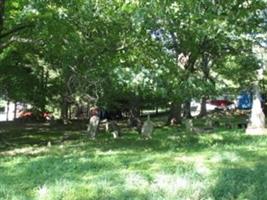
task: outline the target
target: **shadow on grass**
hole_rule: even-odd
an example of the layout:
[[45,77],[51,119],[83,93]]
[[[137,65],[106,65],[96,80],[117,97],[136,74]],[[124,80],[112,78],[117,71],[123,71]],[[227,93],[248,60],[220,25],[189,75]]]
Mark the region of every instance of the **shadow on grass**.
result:
[[[92,157],[86,157],[82,159],[78,156],[71,156],[67,158],[63,158],[60,156],[49,156],[45,157],[42,157],[31,159],[30,160],[26,157],[20,159],[18,163],[14,163],[11,170],[8,166],[0,166],[1,171],[0,176],[0,196],[2,191],[2,196],[8,196],[1,189],[5,187],[5,191],[11,191],[15,193],[14,195],[20,196],[22,193],[26,199],[32,199],[32,195],[31,192],[40,187],[44,185],[49,186],[57,185],[59,181],[63,183],[61,184],[71,183],[71,185],[79,185],[79,183],[90,184],[102,181],[113,182],[122,185],[123,180],[119,173],[119,169],[122,163],[116,162],[112,162],[108,159],[96,159]],[[89,178],[85,181],[84,177]]]
[[137,132],[132,132],[128,130],[124,133],[122,138],[115,140],[112,138],[111,134],[100,132],[96,140],[91,141],[84,131],[74,131],[71,129],[65,129],[59,128],[57,131],[54,127],[50,130],[49,127],[40,127],[30,126],[29,129],[12,128],[11,130],[2,130],[1,135],[0,135],[5,142],[0,143],[0,152],[20,148],[31,146],[38,146],[36,147],[47,146],[49,141],[52,145],[58,145],[63,144],[66,140],[78,146],[81,142],[87,144],[86,146],[104,151],[120,149],[118,150],[136,150],[145,151],[147,150],[152,151],[195,152],[212,147],[234,146],[243,145],[254,143],[258,144],[262,140],[263,145],[267,144],[267,136],[257,137],[247,136],[240,130],[216,130],[213,134],[208,133],[196,134],[190,134],[181,129],[166,127],[159,128],[155,130],[152,140],[145,140],[141,139]]
[[52,130],[40,128],[36,129],[34,128],[30,128],[32,129],[22,129],[2,130],[0,133],[0,151],[3,150],[10,150],[16,148],[18,148],[30,146],[45,146],[50,142],[54,144],[60,144],[62,141],[67,140],[77,140],[81,139],[82,136],[79,131],[59,130]]
[[[5,132],[7,140],[15,145],[7,148],[14,148],[37,144],[45,147],[47,141],[52,141],[52,146],[43,154],[37,154],[30,156],[24,152],[19,155],[1,157],[0,170],[0,197],[16,196],[20,199],[30,199],[46,186],[50,192],[54,190],[55,195],[69,196],[65,191],[71,191],[72,187],[77,187],[72,191],[73,199],[128,199],[150,199],[154,192],[124,188],[127,177],[131,172],[142,175],[143,183],[148,184],[144,187],[149,188],[149,184],[156,178],[151,175],[152,170],[155,174],[159,172],[174,175],[185,176],[194,183],[210,178],[198,173],[191,161],[174,162],[173,156],[180,156],[176,152],[197,152],[207,149],[212,154],[215,149],[220,155],[220,160],[213,163],[219,166],[214,178],[216,181],[207,195],[213,199],[267,199],[266,185],[267,181],[267,155],[257,150],[264,149],[267,143],[267,137],[262,136],[258,137],[245,136],[241,131],[219,131],[213,134],[204,134],[194,135],[185,133],[182,128],[181,130],[166,127],[156,130],[151,140],[143,140],[134,132],[126,132],[121,139],[114,140],[110,135],[101,133],[96,140],[91,140],[80,131],[55,131],[39,129],[26,131],[14,130]],[[205,194],[205,189],[200,188],[198,192]],[[160,199],[160,191],[156,191],[158,196],[154,199]],[[193,187],[193,192],[202,184]],[[62,140],[66,134],[66,145]],[[51,199],[60,199],[60,197],[51,197]],[[63,149],[58,145],[64,144]],[[191,193],[186,194],[191,197]]]
[[[63,152],[59,155],[50,155],[35,157],[22,156],[14,158],[5,158],[1,160],[5,161],[0,165],[0,196],[6,197],[11,196],[15,199],[16,195],[20,199],[34,199],[35,195],[43,191],[52,192],[56,195],[64,197],[71,195],[68,199],[154,199],[150,197],[155,195],[155,199],[159,199],[161,192],[156,189],[151,188],[150,184],[164,189],[162,199],[167,199],[163,197],[168,191],[168,181],[176,180],[171,177],[179,176],[186,177],[194,182],[202,180],[203,177],[197,173],[192,163],[181,163],[177,165],[170,166],[168,162],[169,158],[161,155],[148,154],[142,155],[139,151],[125,153],[120,151],[110,155],[105,152],[88,152],[87,150],[86,154],[81,154],[74,152],[71,153]],[[168,174],[169,176],[158,179],[152,172]],[[49,196],[51,197],[46,199],[59,199],[61,198]],[[169,184],[176,184],[176,181],[172,182]],[[163,185],[160,184],[163,180]]]
[[267,199],[267,164],[259,164],[251,168],[242,167],[240,168],[227,168],[219,170],[218,178],[217,182],[215,186],[212,190],[212,194],[214,198],[219,200],[228,199],[240,199],[263,200]]

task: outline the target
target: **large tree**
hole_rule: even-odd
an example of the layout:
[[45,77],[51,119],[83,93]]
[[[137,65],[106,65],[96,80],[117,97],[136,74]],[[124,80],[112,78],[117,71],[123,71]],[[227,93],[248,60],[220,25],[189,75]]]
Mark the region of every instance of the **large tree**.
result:
[[[252,50],[253,44],[250,35],[263,30],[258,26],[263,22],[263,18],[260,14],[261,10],[265,9],[265,1],[253,1],[249,2],[237,1],[227,1],[227,3],[219,1],[207,1],[185,0],[183,1],[156,1],[145,4],[146,9],[147,29],[151,29],[155,32],[160,32],[159,38],[165,53],[173,56],[174,64],[181,75],[177,82],[180,87],[175,88],[183,95],[182,102],[173,102],[172,105],[180,105],[183,101],[185,110],[184,116],[190,116],[190,100],[200,96],[204,97],[214,89],[216,82],[216,75],[227,77],[224,75],[226,70],[220,70],[220,68],[226,69],[227,58],[231,57],[236,57],[235,61],[239,62],[243,58],[248,56],[252,57]],[[254,77],[251,71],[255,71],[258,66],[254,64],[248,68],[239,71],[242,77]],[[233,75],[227,79],[236,79],[236,76]],[[177,114],[176,118],[181,115],[177,112],[172,112]],[[177,106],[173,107],[177,110]]]
[[[16,100],[21,101],[27,97],[27,101],[43,110],[48,103],[54,102],[55,106],[61,107],[61,118],[67,118],[70,105],[89,101],[93,104],[106,105],[115,105],[121,93],[133,102],[132,109],[138,111],[142,105],[149,105],[149,101],[157,100],[158,104],[171,104],[171,117],[180,122],[182,103],[185,109],[184,116],[189,115],[191,98],[204,98],[218,89],[218,77],[223,80],[231,80],[238,83],[237,77],[245,77],[249,81],[253,75],[248,72],[257,68],[257,63],[251,54],[252,44],[249,36],[261,31],[262,16],[258,13],[266,6],[263,1],[244,2],[240,1],[230,1],[224,2],[211,0],[207,1],[186,0],[178,1],[153,1],[148,2],[102,1],[69,0],[53,1],[49,0],[17,1],[6,1],[0,0],[0,11],[1,71],[7,71],[3,66],[14,66],[14,69],[29,69],[28,77],[33,76],[35,96],[30,96],[30,90],[21,88],[17,90]],[[19,81],[21,77],[20,73],[14,73],[12,77]],[[234,76],[228,70],[241,72],[239,76]],[[9,80],[8,76],[1,74],[1,80]],[[12,62],[16,53],[18,62]]]

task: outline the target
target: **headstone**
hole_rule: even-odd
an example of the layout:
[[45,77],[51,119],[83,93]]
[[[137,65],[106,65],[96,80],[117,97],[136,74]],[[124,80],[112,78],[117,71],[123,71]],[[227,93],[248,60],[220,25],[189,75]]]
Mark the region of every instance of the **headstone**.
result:
[[194,127],[193,120],[191,119],[187,119],[185,122],[186,131],[189,133],[193,133],[195,134],[200,133],[204,131],[205,131],[205,129],[197,128],[199,127]]
[[188,132],[193,132],[194,130],[193,123],[192,119],[189,119],[185,121],[185,125],[187,133]]
[[98,129],[99,121],[100,123],[100,118],[96,115],[95,115],[91,117],[89,122],[87,131],[89,135],[92,139],[95,139],[96,134]]
[[170,125],[173,126],[176,124],[177,124],[177,122],[176,118],[172,118],[170,121]]
[[251,135],[258,135],[267,134],[267,129],[265,129],[265,116],[262,109],[261,104],[261,100],[259,88],[256,85],[254,88],[254,94],[252,107],[250,119],[246,130],[246,134]]
[[151,138],[152,137],[152,133],[154,129],[154,125],[152,121],[151,122],[150,117],[148,114],[148,117],[146,121],[144,123],[141,129],[141,136],[147,139]]
[[211,118],[207,118],[205,122],[205,125],[207,129],[213,129],[214,127],[213,126],[213,122]]
[[120,129],[116,122],[114,121],[110,121],[112,122],[107,123],[106,130],[112,134],[114,139],[119,138],[120,136]]

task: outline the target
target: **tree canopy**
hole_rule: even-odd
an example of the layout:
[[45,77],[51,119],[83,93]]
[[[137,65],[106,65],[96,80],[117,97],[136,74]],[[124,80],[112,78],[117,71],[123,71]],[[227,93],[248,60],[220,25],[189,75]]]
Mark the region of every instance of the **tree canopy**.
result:
[[63,0],[57,1],[45,0],[41,1],[37,0],[8,1],[0,0],[0,93],[3,98],[15,101],[29,103],[41,110],[45,110],[48,106],[60,109],[62,118],[67,118],[68,107],[72,104],[87,103],[108,107],[121,106],[119,102],[129,102],[139,100],[143,106],[165,106],[170,102],[182,104],[193,98],[201,99],[202,97],[216,95],[226,88],[231,89],[239,89],[250,85],[255,78],[257,70],[261,67],[260,62],[253,51],[253,47],[259,43],[259,35],[266,32],[266,2],[262,0],[246,1],[233,0],[229,1],[211,0],[149,1],[131,1]]

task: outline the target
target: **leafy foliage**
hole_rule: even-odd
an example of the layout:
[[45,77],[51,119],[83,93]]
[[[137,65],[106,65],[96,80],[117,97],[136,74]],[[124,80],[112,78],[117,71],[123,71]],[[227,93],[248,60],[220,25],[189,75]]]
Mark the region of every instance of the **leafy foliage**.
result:
[[[203,96],[215,94],[223,87],[238,87],[250,84],[255,78],[255,72],[259,67],[259,63],[255,58],[252,50],[255,43],[255,36],[263,32],[265,27],[264,14],[265,4],[264,0],[250,1],[202,1],[193,0],[171,1],[153,1],[148,2],[136,1],[100,1],[90,0],[68,1],[64,0],[56,1],[44,0],[2,1],[1,5],[4,9],[1,15],[0,39],[1,43],[0,61],[1,65],[1,94],[12,100],[28,102],[44,110],[47,105],[54,104],[57,108],[84,102],[104,105],[117,103],[119,94],[127,99],[137,97],[145,103],[155,99],[161,104],[165,104],[170,101],[177,101],[182,102],[192,98],[199,98]],[[11,64],[13,66],[12,79],[7,73]],[[7,93],[5,88],[11,88],[9,81],[12,83],[12,92]],[[30,73],[19,73],[27,69]],[[32,89],[28,80],[32,80]]]

